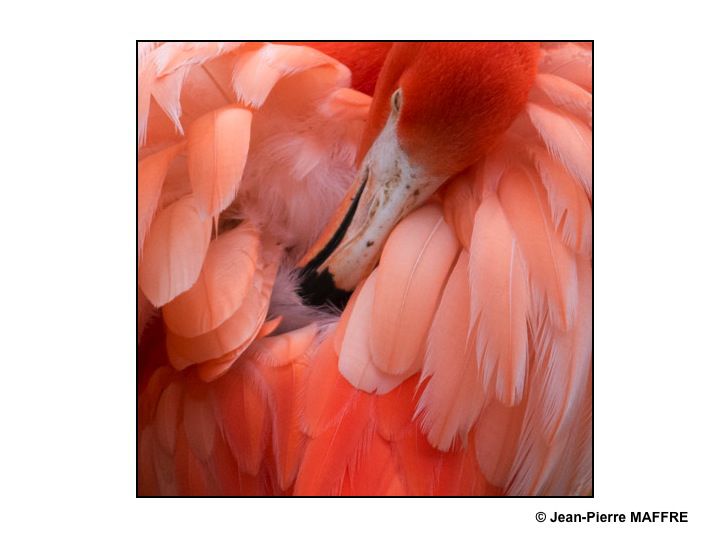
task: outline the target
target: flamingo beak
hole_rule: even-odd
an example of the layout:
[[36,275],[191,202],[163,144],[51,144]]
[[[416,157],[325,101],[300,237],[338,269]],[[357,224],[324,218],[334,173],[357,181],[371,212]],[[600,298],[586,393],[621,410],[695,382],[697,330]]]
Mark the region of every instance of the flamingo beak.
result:
[[377,264],[383,246],[393,228],[402,218],[429,198],[442,183],[444,179],[429,176],[420,167],[413,165],[407,154],[400,146],[396,133],[397,115],[391,114],[384,129],[377,138],[367,153],[348,193],[321,237],[299,264],[303,267],[301,294],[308,303],[319,305],[329,301],[341,308],[357,284],[369,274]]

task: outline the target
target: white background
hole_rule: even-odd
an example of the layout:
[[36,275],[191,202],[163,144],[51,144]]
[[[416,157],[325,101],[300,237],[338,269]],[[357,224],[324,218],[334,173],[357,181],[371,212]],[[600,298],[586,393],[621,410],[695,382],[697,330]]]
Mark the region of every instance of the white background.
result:
[[[89,3],[68,0],[52,3],[30,2],[3,8],[0,90],[1,359],[0,415],[0,538],[402,538],[569,537],[719,537],[718,485],[718,233],[718,67],[717,20],[705,3],[688,1],[666,8],[659,3],[521,2],[354,2],[206,1]],[[384,499],[348,500],[168,500],[135,498],[135,39],[221,39],[595,39],[595,498],[578,500]],[[535,512],[586,512],[689,511],[690,524],[567,525],[535,522]]]

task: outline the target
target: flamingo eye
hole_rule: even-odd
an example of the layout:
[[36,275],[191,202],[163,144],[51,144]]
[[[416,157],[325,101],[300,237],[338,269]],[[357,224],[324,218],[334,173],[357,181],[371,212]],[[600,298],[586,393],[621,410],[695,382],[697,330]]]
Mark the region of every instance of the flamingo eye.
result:
[[399,112],[402,104],[402,92],[399,87],[391,96],[391,105],[394,112]]

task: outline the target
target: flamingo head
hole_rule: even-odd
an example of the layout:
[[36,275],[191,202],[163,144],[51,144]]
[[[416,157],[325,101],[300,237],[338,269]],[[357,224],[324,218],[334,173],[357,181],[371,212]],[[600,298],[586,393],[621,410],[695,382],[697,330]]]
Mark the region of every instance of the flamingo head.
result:
[[376,265],[383,244],[398,221],[429,198],[445,181],[478,161],[507,129],[525,105],[535,74],[539,51],[536,43],[397,43],[391,49],[380,73],[359,155],[358,173],[349,193],[325,232],[300,264],[304,265],[303,294],[315,304],[330,299],[338,304]]

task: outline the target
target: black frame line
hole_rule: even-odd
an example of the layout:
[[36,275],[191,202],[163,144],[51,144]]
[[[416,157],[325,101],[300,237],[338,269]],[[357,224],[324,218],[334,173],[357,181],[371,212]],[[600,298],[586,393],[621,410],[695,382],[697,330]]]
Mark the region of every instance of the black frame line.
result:
[[[591,202],[592,244],[592,252],[591,267],[593,271],[591,292],[592,308],[591,340],[592,402],[592,493],[588,495],[498,495],[476,496],[450,495],[390,496],[365,496],[357,495],[336,497],[349,499],[360,498],[416,499],[434,498],[451,499],[455,498],[468,499],[595,499],[595,376],[594,353],[594,277],[594,250],[595,214],[594,197]],[[139,495],[139,394],[138,389],[139,381],[138,356],[139,344],[136,333],[135,386],[136,397],[135,432],[135,462],[136,482],[135,497],[140,499],[171,498],[204,498],[271,499],[290,499],[294,498],[317,499],[335,498],[335,496],[318,495],[314,496],[294,495],[260,496],[238,495],[211,495],[203,496],[181,495],[170,496],[156,495]],[[577,42],[591,43],[592,57],[591,70],[592,74],[591,99],[593,118],[591,129],[593,140],[591,152],[592,162],[591,168],[594,181],[595,138],[594,133],[594,94],[595,40],[581,39],[570,39],[554,40],[542,39],[536,40],[525,39],[521,40],[430,40],[437,43],[460,42],[466,43],[479,41],[504,43],[511,42],[554,42],[558,43]],[[138,98],[138,44],[153,41],[176,42],[219,42],[236,40],[142,40],[135,41],[136,49],[135,95],[136,105],[136,122],[134,138],[136,146],[136,220],[136,239],[137,235],[139,148],[137,144],[138,122],[137,118]],[[249,40],[248,43],[262,43],[276,41],[288,43],[296,43],[308,41],[323,42],[392,42],[397,40],[319,40],[315,39],[301,40],[270,40]],[[136,288],[138,283],[137,248],[136,251],[135,278]],[[138,327],[138,300],[136,295],[136,331]],[[420,42],[424,40],[400,40],[406,42]]]

